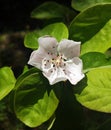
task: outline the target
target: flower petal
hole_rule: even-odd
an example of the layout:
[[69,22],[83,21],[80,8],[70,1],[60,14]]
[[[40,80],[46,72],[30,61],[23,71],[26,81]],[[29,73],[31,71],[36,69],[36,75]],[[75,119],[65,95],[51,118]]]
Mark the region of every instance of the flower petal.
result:
[[45,57],[42,61],[42,65],[41,68],[42,66],[42,71],[48,72],[50,68],[51,69],[53,66],[51,60],[47,60]]
[[47,57],[48,59],[48,56],[44,50],[40,48],[39,49],[32,52],[29,60],[28,63],[29,64],[40,69],[41,69],[42,64],[42,60]]
[[83,75],[82,69],[83,65],[82,64],[82,60],[77,57],[75,57],[75,58],[66,62],[65,71],[67,78],[73,85],[77,84],[83,77],[84,79],[84,73]]
[[72,40],[69,40],[65,39],[61,41],[58,46],[58,50],[62,55],[63,53],[64,58],[69,59],[70,57],[70,59],[74,57],[78,57],[80,54],[80,46],[81,42],[76,42]]
[[40,37],[38,40],[38,41],[40,48],[42,48],[48,52],[46,53],[52,53],[50,54],[57,53],[57,48],[58,44],[57,40],[53,37],[49,36],[42,36],[44,37]]
[[67,80],[66,75],[64,73],[63,69],[59,67],[57,68],[52,68],[48,70],[50,71],[47,72],[43,71],[43,75],[49,80],[50,84],[51,85],[52,85],[58,82]]

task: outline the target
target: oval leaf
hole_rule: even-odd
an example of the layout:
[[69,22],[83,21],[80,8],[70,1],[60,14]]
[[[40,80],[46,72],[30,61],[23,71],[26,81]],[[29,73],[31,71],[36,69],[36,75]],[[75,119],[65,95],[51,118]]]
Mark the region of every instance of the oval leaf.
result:
[[68,29],[65,24],[61,23],[55,23],[50,25],[49,25],[45,27],[45,28],[41,30],[40,35],[41,33],[41,36],[45,35],[49,35],[54,37],[59,41],[65,38],[67,39],[69,35],[68,33]]
[[26,35],[24,41],[25,46],[32,49],[37,49],[38,47],[38,41],[37,40],[40,36],[49,35],[54,37],[59,41],[64,38],[68,38],[68,30],[66,26],[64,25],[66,24],[60,23],[53,23],[55,24],[51,24],[45,27],[41,30],[32,32],[30,32],[27,34]]
[[[81,41],[83,43],[87,41],[94,36],[95,36],[95,34],[99,32],[103,27],[111,18],[110,11],[111,13],[111,4],[100,4],[102,5],[97,5],[93,7],[89,8],[86,10],[82,12],[75,18],[74,19],[71,24],[69,29],[70,39],[76,40],[77,41]],[[97,43],[99,41],[96,41],[96,45]],[[106,34],[109,35],[111,34]]]
[[25,47],[29,48],[34,49],[38,48],[38,45],[37,40],[39,36],[39,35],[38,31],[32,31],[34,32],[30,32],[25,35],[24,42]]
[[83,69],[84,73],[85,73],[91,70],[98,68],[109,68],[110,67],[111,69],[111,58],[105,58],[107,57],[103,54],[98,52],[91,52],[87,53],[81,56],[81,58],[83,62]]
[[16,80],[12,71],[10,67],[2,67],[4,68],[0,68],[0,100],[4,98],[7,94],[9,94],[10,91],[14,88]]
[[77,99],[81,104],[90,109],[103,112],[111,113],[111,68],[104,68],[100,69],[96,69],[91,71],[87,73],[87,85],[85,84],[80,84],[85,88],[81,88],[78,86],[79,87],[75,94]]
[[79,11],[83,11],[83,10],[88,8],[97,4],[102,4],[111,3],[111,0],[72,0],[72,3],[71,4],[73,8]]
[[[67,16],[67,17],[71,15],[71,16],[75,14],[74,11],[71,10],[65,6],[59,4],[55,2],[46,2],[42,4],[32,11],[31,16],[31,17],[39,19],[44,19],[59,18],[64,18],[64,16]],[[67,11],[67,15],[66,14]]]
[[109,20],[103,28],[89,40],[83,44],[82,45],[81,54],[83,54],[89,52],[100,52],[105,53],[111,46],[111,38],[110,33],[111,35],[111,28],[110,30],[111,26],[111,20]]
[[49,119],[54,113],[57,107],[59,102],[53,90],[51,90],[51,86],[49,86],[48,81],[44,79],[44,78],[40,72],[36,69],[32,69],[28,71],[21,76],[20,76],[18,80],[17,79],[14,101],[15,99],[14,106],[15,112],[18,118],[24,123],[30,127],[36,127],[40,125]]

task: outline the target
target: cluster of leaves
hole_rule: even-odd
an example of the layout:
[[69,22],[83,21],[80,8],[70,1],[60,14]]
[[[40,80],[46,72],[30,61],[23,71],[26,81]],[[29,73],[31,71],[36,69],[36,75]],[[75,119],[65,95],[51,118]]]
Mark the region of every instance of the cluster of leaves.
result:
[[[70,9],[64,6],[58,4],[54,2],[47,2],[41,5],[34,10],[31,14],[32,17],[37,19],[48,20],[54,19],[56,22],[46,26],[42,29],[38,30],[38,29],[28,33],[25,37],[24,44],[27,47],[32,49],[37,49],[38,45],[37,41],[38,37],[45,35],[50,35],[55,37],[59,41],[64,38],[82,42],[81,51],[81,56],[80,56],[83,61],[83,70],[86,75],[86,77],[81,81],[77,85],[73,86],[67,82],[65,83],[61,82],[55,85],[50,86],[47,80],[43,76],[40,71],[34,68],[30,69],[25,72],[16,80],[10,67],[6,67],[0,68],[0,89],[1,87],[0,95],[0,99],[3,99],[9,92],[13,90],[12,97],[13,104],[16,115],[22,122],[30,127],[35,127],[39,126],[48,120],[47,130],[53,130],[52,125],[54,122],[54,126],[58,123],[57,118],[60,117],[55,111],[59,112],[58,108],[63,106],[59,106],[61,103],[71,107],[72,113],[74,112],[75,118],[80,117],[79,120],[81,119],[82,113],[80,103],[87,108],[101,112],[111,113],[111,91],[111,54],[110,50],[111,46],[111,36],[110,38],[111,30],[111,0],[96,0],[92,1],[88,0],[72,0],[72,6],[74,10],[70,10]],[[102,127],[98,127],[96,128],[92,128],[98,130]],[[58,17],[61,22],[57,22]],[[69,129],[65,128],[62,125],[62,129]],[[75,10],[79,10],[78,14]],[[79,129],[78,126],[74,128]],[[72,21],[72,15],[74,19]],[[69,23],[69,18],[70,20],[70,26]],[[75,101],[77,100],[80,104]],[[66,113],[67,117],[70,118]],[[70,111],[69,107],[67,107],[69,110]]]

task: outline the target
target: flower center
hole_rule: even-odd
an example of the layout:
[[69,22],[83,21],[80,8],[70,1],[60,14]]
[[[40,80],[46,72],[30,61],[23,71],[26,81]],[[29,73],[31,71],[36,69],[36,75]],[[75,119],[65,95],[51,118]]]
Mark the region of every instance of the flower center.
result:
[[62,56],[58,55],[60,56],[58,56],[54,59],[51,60],[52,63],[54,67],[56,66],[57,67],[61,66],[63,62],[63,60]]
[[[58,69],[59,67],[63,68],[63,72],[64,70],[65,65],[66,66],[65,60],[62,55],[62,54],[55,55],[53,56],[52,52],[51,54],[49,53],[52,57],[49,58],[51,59],[45,59],[43,60],[43,64],[44,68],[43,66],[44,69],[49,69],[54,68],[55,71],[57,67]],[[52,73],[52,70],[51,71]]]

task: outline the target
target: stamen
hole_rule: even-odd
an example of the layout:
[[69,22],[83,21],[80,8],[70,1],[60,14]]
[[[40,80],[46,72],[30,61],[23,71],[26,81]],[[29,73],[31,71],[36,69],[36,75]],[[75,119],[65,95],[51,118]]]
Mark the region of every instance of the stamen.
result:
[[[56,57],[51,59],[50,61],[52,65],[52,67],[56,68],[57,67],[58,68],[66,65],[64,62],[64,60],[62,56],[60,55],[62,54],[57,54],[57,56]],[[51,55],[53,54],[52,52]]]
[[55,67],[55,64],[53,64],[53,67]]

